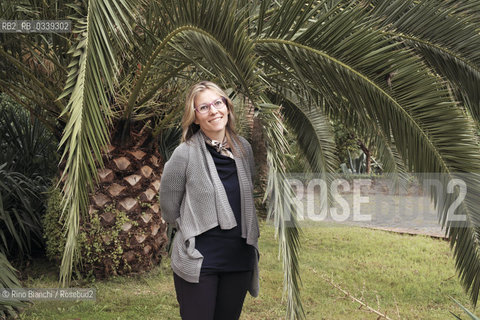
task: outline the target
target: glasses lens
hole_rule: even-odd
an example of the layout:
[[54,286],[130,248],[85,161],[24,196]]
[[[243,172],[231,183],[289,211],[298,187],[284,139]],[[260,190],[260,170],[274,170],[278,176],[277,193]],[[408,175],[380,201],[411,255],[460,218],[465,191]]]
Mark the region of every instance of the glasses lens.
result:
[[197,109],[200,113],[204,113],[208,112],[209,108],[209,106],[207,105],[202,105],[197,108]]
[[225,105],[224,101],[222,100],[224,99],[219,99],[215,101],[214,104],[215,108],[219,109],[224,107]]
[[195,108],[200,113],[207,113],[210,109],[211,106],[213,106],[217,109],[220,109],[226,106],[225,102],[223,98],[220,98],[208,104],[201,105]]

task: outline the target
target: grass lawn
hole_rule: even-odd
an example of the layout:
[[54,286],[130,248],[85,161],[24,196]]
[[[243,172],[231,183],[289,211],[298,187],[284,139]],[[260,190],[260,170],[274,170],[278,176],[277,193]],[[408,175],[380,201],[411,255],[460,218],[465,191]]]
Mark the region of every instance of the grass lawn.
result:
[[[453,259],[447,242],[423,236],[411,236],[355,227],[330,227],[323,225],[303,227],[301,258],[301,269],[303,286],[302,297],[307,319],[377,319],[377,315],[369,311],[327,282],[325,278],[392,319],[453,319],[451,312],[468,318],[449,297],[453,297],[468,308],[473,309],[457,278]],[[166,258],[160,266],[147,274],[78,284],[82,288],[96,288],[97,300],[70,302],[61,301],[35,302],[20,315],[22,319],[180,319],[169,262]],[[273,228],[270,224],[261,223],[260,295],[256,298],[247,297],[241,319],[245,320],[270,319],[283,319],[285,305],[282,300],[283,286],[283,274]],[[57,286],[57,266],[37,261],[27,272],[23,287],[34,288],[52,288]]]

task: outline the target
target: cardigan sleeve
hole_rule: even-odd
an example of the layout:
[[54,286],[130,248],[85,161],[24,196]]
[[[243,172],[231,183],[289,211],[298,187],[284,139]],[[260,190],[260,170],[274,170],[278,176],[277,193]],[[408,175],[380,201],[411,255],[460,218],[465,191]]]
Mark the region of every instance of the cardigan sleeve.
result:
[[175,224],[176,220],[180,214],[180,207],[185,193],[186,177],[186,169],[188,161],[188,150],[181,145],[176,148],[170,159],[165,164],[161,179],[159,195],[159,200],[163,218],[168,224]]

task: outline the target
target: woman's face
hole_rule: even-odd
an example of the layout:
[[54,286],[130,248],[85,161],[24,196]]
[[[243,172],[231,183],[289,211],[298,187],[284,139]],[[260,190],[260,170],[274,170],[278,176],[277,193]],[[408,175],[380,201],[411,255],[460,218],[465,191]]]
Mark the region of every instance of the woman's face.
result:
[[225,135],[225,130],[228,120],[228,115],[229,111],[225,103],[223,107],[218,109],[212,105],[214,102],[222,97],[215,91],[208,89],[198,93],[195,98],[194,103],[196,109],[206,105],[208,107],[208,111],[204,113],[201,113],[196,110],[195,113],[195,119],[194,123],[199,125],[201,129],[209,138],[222,141]]

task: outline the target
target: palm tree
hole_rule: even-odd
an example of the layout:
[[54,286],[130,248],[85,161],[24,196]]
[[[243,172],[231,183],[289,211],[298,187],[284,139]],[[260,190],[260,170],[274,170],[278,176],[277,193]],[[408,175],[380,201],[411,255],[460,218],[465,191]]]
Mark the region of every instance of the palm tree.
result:
[[[47,113],[42,119],[61,139],[60,146],[63,153],[63,188],[66,212],[67,240],[61,270],[62,283],[69,283],[73,263],[79,259],[75,241],[80,229],[93,217],[111,218],[101,208],[113,199],[104,191],[116,184],[121,188],[125,182],[102,181],[96,186],[96,176],[107,177],[106,167],[123,180],[124,175],[103,160],[105,147],[116,152],[115,159],[124,158],[133,169],[127,169],[127,177],[134,175],[138,161],[132,158],[138,151],[157,157],[150,148],[166,128],[171,129],[178,120],[178,101],[174,97],[177,90],[200,78],[212,79],[224,86],[238,102],[239,111],[251,108],[263,125],[269,174],[265,195],[269,202],[269,214],[276,227],[285,275],[284,279],[288,318],[303,318],[299,289],[300,285],[298,255],[300,243],[292,191],[287,182],[284,162],[289,147],[284,134],[289,127],[298,139],[298,144],[313,171],[326,176],[337,168],[329,119],[340,122],[348,128],[354,128],[382,162],[385,171],[403,174],[407,171],[441,173],[445,183],[460,173],[478,173],[480,168],[478,141],[475,132],[479,116],[479,17],[480,1],[438,0],[421,1],[297,0],[270,1],[250,0],[112,1],[85,0],[74,5],[52,0],[48,10],[28,1],[20,11],[8,0],[0,5],[3,12],[35,18],[63,18],[70,14],[74,22],[74,33],[63,36],[1,35],[0,88],[28,106],[25,101],[36,100]],[[451,196],[437,207],[449,236],[462,282],[476,303],[480,286],[480,259],[478,255],[479,209],[474,200],[479,190],[478,182],[471,178],[467,199],[458,209],[469,218],[460,225],[446,222],[448,208],[455,199]],[[136,208],[129,218],[141,223],[136,196],[124,196],[122,189],[114,198],[120,201],[130,198],[121,209]],[[150,250],[162,250],[146,221],[137,230],[153,242]],[[138,189],[140,194],[155,189],[155,180]],[[160,216],[153,210],[154,223],[162,228]],[[161,164],[157,172],[150,164],[155,179],[160,176]],[[135,249],[142,250],[147,246],[141,241]]]

